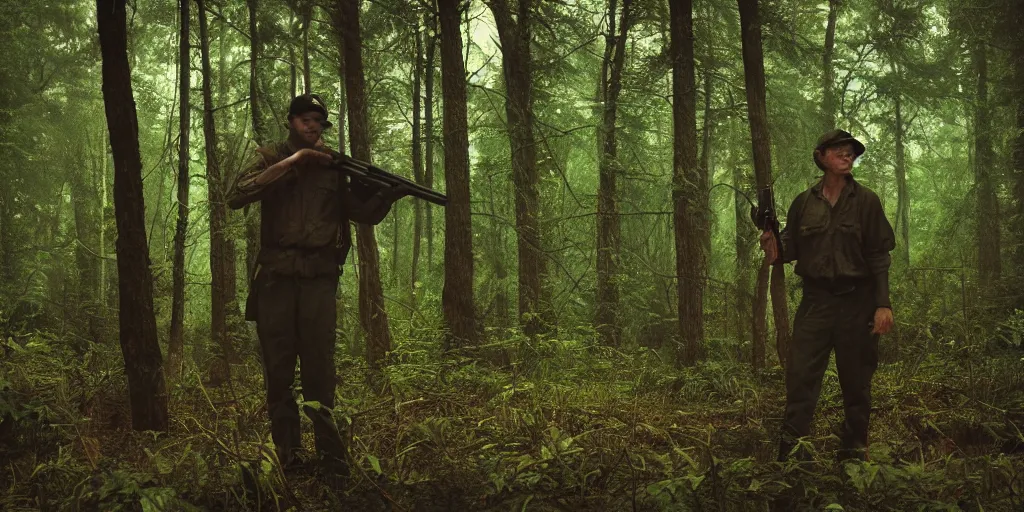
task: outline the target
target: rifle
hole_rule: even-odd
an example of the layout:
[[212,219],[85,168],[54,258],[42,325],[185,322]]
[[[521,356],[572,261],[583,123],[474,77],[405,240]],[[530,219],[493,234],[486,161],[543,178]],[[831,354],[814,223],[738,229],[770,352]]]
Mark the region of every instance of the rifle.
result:
[[403,186],[410,191],[410,195],[441,206],[447,206],[448,200],[447,196],[400,176],[388,172],[367,162],[361,161],[339,152],[332,151],[333,160],[332,167],[348,175],[354,180],[370,186],[388,188]]
[[775,209],[773,192],[770,185],[757,190],[757,205],[751,207],[751,217],[754,223],[762,232],[767,231],[771,231],[774,237],[779,261],[783,256],[783,248],[780,235],[780,226]]

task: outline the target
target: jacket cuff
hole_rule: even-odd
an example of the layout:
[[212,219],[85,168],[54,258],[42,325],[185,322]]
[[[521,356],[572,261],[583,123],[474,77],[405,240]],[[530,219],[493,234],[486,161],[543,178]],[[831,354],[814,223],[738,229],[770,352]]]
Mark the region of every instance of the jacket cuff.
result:
[[883,307],[891,309],[891,305],[889,293],[889,271],[884,271],[875,275],[875,299],[876,307],[880,308]]

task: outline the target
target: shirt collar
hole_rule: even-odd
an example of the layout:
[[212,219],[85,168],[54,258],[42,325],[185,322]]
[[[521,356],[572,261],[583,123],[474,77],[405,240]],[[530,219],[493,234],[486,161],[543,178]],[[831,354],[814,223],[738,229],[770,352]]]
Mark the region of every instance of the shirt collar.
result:
[[[846,183],[840,196],[854,196],[860,186],[853,176],[849,175],[846,179]],[[812,190],[813,194],[821,199],[822,195],[821,191],[823,186],[824,177],[820,178],[816,184],[812,186]]]

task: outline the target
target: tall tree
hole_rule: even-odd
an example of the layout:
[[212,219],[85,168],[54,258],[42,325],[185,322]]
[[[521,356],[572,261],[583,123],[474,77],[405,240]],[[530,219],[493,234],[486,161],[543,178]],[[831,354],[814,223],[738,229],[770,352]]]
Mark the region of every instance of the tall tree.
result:
[[494,16],[503,55],[503,70],[506,89],[506,127],[511,147],[514,196],[518,252],[518,299],[520,324],[527,335],[532,336],[540,332],[542,325],[539,312],[542,292],[542,279],[546,273],[539,222],[540,199],[538,185],[537,157],[533,129],[534,120],[532,86],[531,26],[532,0],[518,0],[517,5],[510,5],[509,0],[488,0],[488,4]]
[[[1014,201],[1013,220],[1010,225],[1014,226],[1016,238],[1014,242],[1013,263],[1017,280],[1016,287],[1017,291],[1016,304],[1017,309],[1024,309],[1024,32],[1017,30],[1009,30],[1013,51],[1010,58],[1015,85],[1012,90],[1015,106],[1015,135],[1012,141],[1012,166]],[[1016,28],[1024,25],[1024,1],[1009,2],[1009,12],[1007,17],[1010,27]]]
[[211,373],[211,382],[220,384],[230,378],[230,363],[234,358],[233,350],[227,334],[227,293],[226,256],[226,206],[219,162],[217,155],[217,143],[211,82],[212,74],[210,59],[207,19],[204,0],[196,0],[200,34],[200,45],[202,80],[203,114],[203,128],[205,143],[206,175],[208,187],[210,238],[211,298],[211,335],[214,345],[218,350],[217,362]]
[[[424,185],[421,128],[422,114],[421,109],[423,64],[422,31],[423,27],[417,17],[415,24],[415,43],[412,88],[412,136],[411,147],[414,181],[419,185]],[[423,224],[423,205],[421,200],[417,198],[414,202],[414,221],[411,257],[410,300],[411,305],[410,314],[410,321],[416,310],[416,283],[419,276],[419,264]]]
[[[367,360],[371,368],[378,368],[383,362],[384,357],[391,348],[391,338],[380,276],[380,258],[373,225],[358,224],[356,229],[359,264],[359,304],[361,325],[367,334]],[[371,154],[363,63],[361,50],[362,45],[359,16],[359,0],[340,0],[342,26],[340,30],[344,37],[344,49],[346,92],[349,120],[349,137],[352,157],[365,161],[371,161]]]
[[[746,94],[756,181],[758,188],[769,188],[772,183],[771,170],[770,137],[767,117],[764,68],[761,31],[761,20],[758,10],[758,0],[738,0],[742,38],[742,47]],[[784,365],[789,340],[789,324],[788,307],[785,294],[785,274],[783,264],[776,264],[771,270],[771,295],[776,331],[777,350]],[[764,293],[768,287],[766,283],[768,276],[767,268],[763,266],[758,276],[757,293],[754,298],[754,318],[755,326],[764,319],[767,304]],[[764,340],[754,339],[754,367],[759,368],[764,367]],[[755,333],[759,330],[756,326]]]
[[179,0],[180,19],[179,42],[179,129],[177,183],[177,215],[172,266],[172,306],[167,354],[167,375],[170,380],[176,380],[180,373],[183,360],[184,344],[185,264],[186,236],[188,228],[189,206],[189,184],[190,180],[189,167],[190,158],[189,145],[190,123],[190,73],[191,69],[190,48],[190,0]]
[[621,226],[617,204],[617,176],[622,170],[617,154],[616,121],[619,95],[622,87],[622,74],[625,58],[625,46],[631,19],[632,0],[623,0],[621,13],[616,34],[617,0],[608,0],[608,30],[605,36],[605,49],[600,78],[600,101],[602,117],[598,127],[599,159],[599,187],[597,197],[597,257],[596,328],[603,343],[617,347],[620,341],[620,328],[617,316],[619,307],[619,290],[617,280]]
[[469,149],[468,133],[466,79],[462,48],[460,0],[438,0],[441,31],[441,45],[445,181],[449,203],[445,210],[445,239],[444,270],[445,280],[442,292],[442,307],[445,324],[450,333],[446,344],[475,344],[478,338],[473,285],[474,272],[470,196]]
[[681,0],[669,2],[670,12],[673,97],[673,192],[676,258],[678,323],[681,343],[677,350],[677,364],[692,365],[698,360],[700,343],[704,336],[703,313],[703,294],[705,286],[706,263],[705,242],[709,237],[706,215],[707,180],[703,170],[698,164],[696,117],[696,97],[692,0]]
[[111,149],[114,156],[114,206],[118,233],[116,244],[119,290],[119,317],[120,343],[125,363],[133,430],[166,431],[168,426],[168,399],[153,307],[153,288],[148,246],[146,241],[141,157],[138,142],[138,126],[127,51],[126,0],[97,0],[97,17],[102,63],[102,89]]
[[[428,188],[433,188],[434,184],[434,97],[435,59],[437,36],[437,20],[433,14],[424,15],[424,24],[428,33],[426,44],[424,80],[424,185]],[[425,228],[427,240],[427,266],[428,272],[432,269],[434,258],[433,208],[428,207],[425,211]]]
[[978,246],[978,262],[979,280],[983,289],[990,290],[998,281],[1001,275],[999,204],[992,175],[995,162],[995,157],[992,145],[992,132],[990,108],[988,96],[988,61],[987,48],[988,42],[985,37],[977,36],[973,42],[971,53],[971,61],[976,80],[976,93],[974,99],[974,139],[975,153],[974,166],[977,213],[976,233]]
[[902,96],[899,90],[893,92],[894,97],[895,121],[894,127],[895,153],[895,173],[897,184],[897,214],[898,234],[897,257],[905,271],[910,265],[910,253],[909,230],[910,217],[909,213],[910,207],[910,200],[908,188],[905,140],[906,130]]
[[[255,141],[258,146],[263,146],[269,142],[269,136],[267,132],[261,108],[262,95],[259,89],[258,70],[258,63],[262,56],[262,41],[257,24],[258,0],[246,0],[249,20],[249,94],[253,135]],[[259,239],[260,209],[257,203],[252,203],[244,208],[243,213],[245,225],[246,241],[246,263],[247,275],[251,277],[254,269],[256,257],[259,251]]]
[[838,14],[842,0],[828,0],[829,10],[827,21],[823,57],[823,65],[822,86],[823,94],[822,117],[822,132],[835,129],[836,121],[835,74],[835,69],[833,61],[834,55],[836,29]]

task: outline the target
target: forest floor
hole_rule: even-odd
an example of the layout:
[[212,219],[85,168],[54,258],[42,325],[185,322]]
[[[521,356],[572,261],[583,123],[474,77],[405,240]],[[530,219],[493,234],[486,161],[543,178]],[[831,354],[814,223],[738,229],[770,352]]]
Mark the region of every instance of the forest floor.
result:
[[[400,340],[374,390],[366,384],[363,359],[340,354],[337,418],[347,428],[353,474],[344,492],[332,491],[313,471],[283,476],[272,460],[258,359],[251,353],[233,371],[232,386],[204,387],[194,369],[170,389],[170,431],[164,434],[131,432],[120,352],[116,345],[96,345],[80,357],[57,337],[39,334],[4,345],[0,358],[0,498],[2,510],[634,510],[768,510],[771,502],[785,497],[791,510],[917,510],[1024,511],[1024,361],[1020,350],[929,339],[886,350],[874,383],[870,462],[836,462],[842,402],[834,366],[827,372],[811,440],[812,461],[776,463],[777,436],[784,400],[782,371],[776,366],[758,372],[734,357],[740,347],[712,339],[708,360],[693,368],[678,369],[652,349],[617,350],[594,344],[584,332],[562,339],[510,340],[443,355],[436,341]],[[245,495],[238,465],[247,460],[260,466],[256,495]],[[313,448],[308,419],[304,421],[307,448]]]

